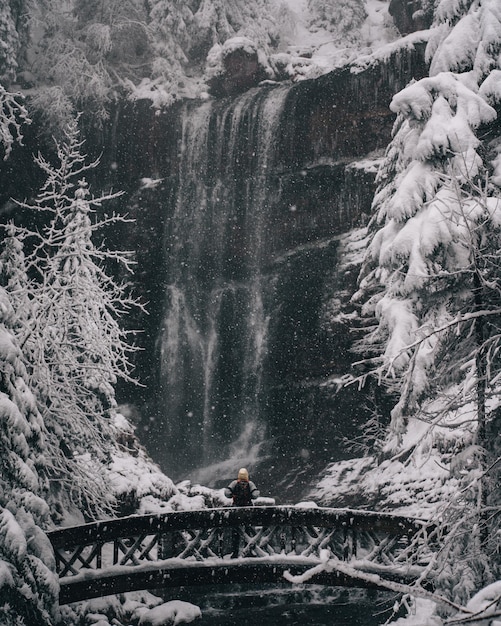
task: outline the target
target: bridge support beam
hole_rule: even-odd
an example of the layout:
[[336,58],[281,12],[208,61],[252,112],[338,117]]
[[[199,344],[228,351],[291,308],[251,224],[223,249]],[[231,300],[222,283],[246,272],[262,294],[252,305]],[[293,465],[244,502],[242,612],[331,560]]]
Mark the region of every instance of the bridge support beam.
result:
[[[267,558],[235,559],[211,563],[180,563],[177,559],[148,567],[116,567],[115,571],[109,570],[105,576],[97,572],[88,571],[80,575],[61,579],[60,601],[61,605],[92,598],[138,590],[177,587],[229,584],[252,584],[281,583],[289,585],[283,575],[287,570],[293,575],[299,575],[321,563],[318,559],[312,559],[301,563],[296,557],[285,557],[271,562]],[[316,573],[306,584],[351,587],[360,587],[378,589],[379,585],[354,578],[337,571]],[[398,576],[399,582],[411,583],[415,578]]]

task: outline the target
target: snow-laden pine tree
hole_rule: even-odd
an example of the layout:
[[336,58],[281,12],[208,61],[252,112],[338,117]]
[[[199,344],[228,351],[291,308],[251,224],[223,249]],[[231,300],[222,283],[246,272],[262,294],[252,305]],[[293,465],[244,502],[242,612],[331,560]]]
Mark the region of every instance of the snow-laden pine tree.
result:
[[[17,12],[14,8],[17,3],[9,2],[2,2],[0,6],[0,40],[3,44],[0,48],[0,80],[4,85],[8,84],[14,79],[18,65],[17,58],[19,47],[19,34],[17,29],[18,21],[22,21],[22,11]],[[18,3],[22,6],[24,2]]]
[[31,309],[30,289],[28,273],[24,251],[24,246],[13,223],[6,225],[0,253],[0,284],[7,292],[15,314],[13,321],[13,328],[17,337],[23,341],[29,324],[29,317]]
[[[501,43],[501,7],[489,1],[469,3],[473,7],[469,12],[463,3],[442,2],[438,5],[436,30],[443,31],[442,19],[446,7],[464,7],[465,17],[485,26],[477,31],[476,45],[469,54],[470,64],[463,73],[452,72],[445,63],[443,54],[447,39],[452,40],[455,30],[447,23],[450,32],[432,56],[432,69],[442,59],[441,71],[410,85],[394,97],[391,108],[397,115],[393,139],[378,177],[378,189],[374,201],[373,235],[362,276],[360,295],[365,296],[364,311],[376,313],[378,324],[366,343],[382,347],[380,374],[397,380],[403,396],[393,415],[393,431],[398,432],[405,427],[405,417],[427,393],[433,381],[432,372],[442,333],[428,332],[454,320],[457,314],[479,309],[474,297],[480,258],[487,247],[497,250],[497,223],[500,210],[497,187],[482,183],[489,166],[482,158],[478,129],[496,119],[494,79],[498,76],[497,57]],[[457,44],[457,57],[464,51],[466,46]],[[496,24],[498,37],[496,46],[493,37]],[[490,270],[496,270],[491,257]]]
[[481,124],[494,120],[496,113],[479,95],[465,86],[459,77],[448,72],[414,83],[394,97],[391,108],[398,114],[395,135],[378,178],[379,188],[374,200],[375,215],[372,226],[376,230],[370,246],[361,289],[365,293],[373,289],[377,292],[364,304],[365,312],[374,311],[379,321],[376,330],[365,341],[384,345],[380,374],[396,380],[402,392],[401,401],[394,411],[392,427],[396,434],[405,428],[405,418],[430,391],[429,387],[435,380],[432,372],[441,335],[428,331],[451,322],[459,312],[466,313],[469,300],[473,308],[472,291],[477,259],[484,243],[479,240],[479,229],[490,223],[491,244],[496,248],[497,201],[484,194],[472,197],[478,187],[473,182],[486,171],[477,150],[480,143],[474,132]]
[[6,291],[0,287],[0,615],[4,626],[15,626],[36,624],[42,626],[53,624],[57,620],[59,586],[55,569],[55,563],[51,545],[42,528],[46,529],[50,524],[49,508],[44,498],[49,478],[45,428],[34,395],[31,390],[22,352],[12,331],[12,327],[15,322],[15,314]]
[[500,393],[501,365],[500,352],[501,296],[501,191],[487,175],[498,162],[490,163],[488,147],[480,141],[482,130],[496,120],[501,100],[501,4],[495,0],[442,0],[436,4],[435,19],[427,52],[430,63],[430,76],[410,85],[394,97],[390,107],[397,115],[393,139],[378,177],[378,189],[373,204],[372,235],[356,298],[363,302],[362,313],[375,316],[375,325],[361,343],[362,349],[374,352],[373,370],[400,398],[393,410],[390,431],[384,447],[386,455],[408,455],[423,439],[423,422],[433,427],[436,444],[443,451],[442,458],[461,485],[459,501],[444,503],[451,525],[460,524],[461,530],[442,551],[442,575],[461,562],[462,567],[443,576],[455,585],[451,593],[463,601],[475,586],[493,576],[494,561],[487,557],[497,549],[496,523],[487,538],[485,486],[489,484],[489,463],[484,460],[488,446],[485,435]]
[[[96,216],[102,204],[119,196],[115,193],[92,198],[84,174],[97,163],[86,163],[76,119],[67,129],[65,140],[57,145],[57,166],[39,156],[36,160],[47,178],[33,204],[23,206],[44,215],[44,225],[37,231],[12,226],[1,268],[10,273],[7,285],[16,301],[21,306],[17,334],[28,360],[31,384],[37,389],[38,405],[49,434],[47,445],[52,463],[50,467],[54,499],[69,497],[75,506],[89,516],[98,514],[111,505],[112,497],[105,470],[116,450],[117,431],[114,422],[116,407],[114,388],[117,378],[131,380],[129,358],[132,348],[118,320],[134,302],[108,273],[111,264],[118,263],[130,268],[127,254],[112,251],[94,244],[95,231],[123,219],[117,216]],[[21,249],[21,237],[28,251],[25,257]]]
[[[48,459],[45,446],[47,435],[30,382],[22,350],[17,339],[19,321],[7,291],[0,287],[0,614],[2,623],[6,626],[52,625],[58,620],[58,599],[59,587],[52,548],[44,531],[50,524],[49,508],[44,498],[48,485]],[[24,123],[30,122],[20,95],[9,92],[0,84],[0,143],[7,160],[15,143],[22,143]],[[15,68],[15,44],[17,40],[11,33],[12,4],[5,3],[0,12],[0,29],[4,30],[2,58],[4,76],[10,77]],[[22,251],[17,247],[12,249],[2,248],[7,255],[0,260],[0,272],[5,282],[9,282],[8,276],[15,276],[6,258],[11,258],[18,266],[18,258],[22,258]],[[26,278],[17,274],[14,281],[21,285]]]

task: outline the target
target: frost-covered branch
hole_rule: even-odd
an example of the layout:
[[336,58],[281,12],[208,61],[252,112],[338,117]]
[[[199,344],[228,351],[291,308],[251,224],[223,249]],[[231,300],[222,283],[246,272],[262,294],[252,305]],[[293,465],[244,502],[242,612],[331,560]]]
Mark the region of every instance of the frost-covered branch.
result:
[[416,597],[427,599],[454,609],[463,613],[471,613],[466,608],[459,605],[442,596],[440,596],[421,587],[401,583],[385,579],[378,574],[364,572],[357,568],[335,558],[329,558],[329,559],[300,575],[291,575],[290,572],[284,572],[284,578],[290,582],[296,584],[301,584],[313,579],[318,573],[337,571],[351,577],[382,588]]
[[2,144],[4,149],[4,161],[11,155],[12,148],[15,143],[22,145],[23,137],[23,132],[22,128],[23,124],[30,124],[31,120],[27,110],[21,102],[22,98],[21,94],[16,94],[6,91],[4,87],[0,85],[0,144]]

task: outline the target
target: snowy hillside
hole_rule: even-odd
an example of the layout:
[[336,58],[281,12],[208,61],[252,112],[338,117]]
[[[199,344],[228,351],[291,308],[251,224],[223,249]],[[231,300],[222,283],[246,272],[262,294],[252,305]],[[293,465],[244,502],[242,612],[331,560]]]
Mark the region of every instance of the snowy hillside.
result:
[[[307,0],[285,0],[281,3],[279,22],[287,26],[282,25],[282,40],[281,47],[292,54],[308,56],[312,63],[311,72],[327,71],[354,60],[361,54],[372,53],[400,36],[388,12],[389,0],[368,0],[364,2],[340,2],[326,10],[326,4],[311,2]],[[331,15],[326,14],[330,9]],[[285,13],[285,20],[281,19]],[[314,14],[317,6],[317,15]],[[323,7],[323,12],[318,7]]]
[[[104,5],[101,12],[92,11],[91,5],[76,1],[73,12],[63,0],[37,10],[34,3],[32,20],[27,22],[21,38],[13,39],[10,54],[5,56],[1,72],[9,83],[15,78],[19,87],[33,95],[33,105],[38,108],[47,125],[53,125],[65,120],[76,103],[93,113],[96,122],[106,118],[110,102],[120,94],[135,98],[150,98],[156,106],[164,106],[181,97],[198,97],[208,90],[207,80],[216,72],[223,46],[238,47],[238,42],[247,42],[255,52],[262,68],[262,78],[274,80],[312,78],[352,61],[360,54],[369,55],[400,36],[388,12],[389,0],[345,0],[331,4],[315,0],[239,0],[230,4],[217,1],[191,2],[181,5],[171,0],[155,0],[147,8],[137,0],[128,0],[112,10]],[[15,14],[6,21],[12,24]]]

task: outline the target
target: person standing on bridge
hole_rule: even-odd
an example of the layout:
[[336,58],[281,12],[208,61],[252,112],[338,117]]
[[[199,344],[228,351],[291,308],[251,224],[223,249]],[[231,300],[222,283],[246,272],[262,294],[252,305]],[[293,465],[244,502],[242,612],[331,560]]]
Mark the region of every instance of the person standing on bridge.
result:
[[247,469],[241,468],[238,472],[238,476],[236,480],[234,480],[226,487],[224,492],[226,497],[233,499],[233,506],[251,506],[253,501],[259,497],[260,493],[253,482],[249,480],[249,475]]
[[[233,506],[241,507],[252,506],[252,501],[259,497],[259,492],[254,483],[249,480],[249,475],[247,469],[241,468],[238,472],[237,479],[232,481],[224,490],[225,496],[233,499]],[[239,554],[241,529],[234,527],[232,535],[232,551],[231,558],[238,558]]]

